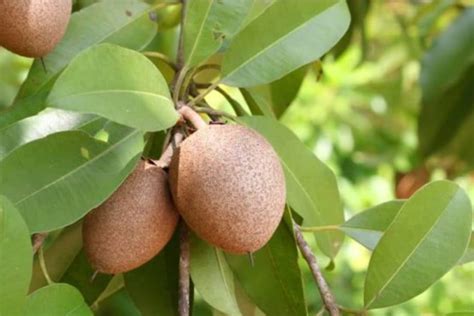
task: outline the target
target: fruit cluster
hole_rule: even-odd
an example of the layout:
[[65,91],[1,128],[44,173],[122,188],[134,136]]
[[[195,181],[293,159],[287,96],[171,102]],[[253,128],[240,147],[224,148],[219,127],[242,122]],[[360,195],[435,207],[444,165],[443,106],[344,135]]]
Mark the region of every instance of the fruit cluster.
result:
[[188,226],[201,238],[213,245],[231,253],[241,254],[254,252],[266,244],[276,229],[283,215],[286,191],[283,171],[278,158],[270,144],[261,136],[249,128],[237,125],[210,125],[199,130],[186,139],[174,153],[169,169],[169,183],[167,173],[161,168],[149,162],[141,161],[133,172],[109,199],[86,216],[83,226],[84,248],[91,264],[99,272],[113,274],[131,270],[143,264],[155,256],[170,240],[176,228],[180,215]]

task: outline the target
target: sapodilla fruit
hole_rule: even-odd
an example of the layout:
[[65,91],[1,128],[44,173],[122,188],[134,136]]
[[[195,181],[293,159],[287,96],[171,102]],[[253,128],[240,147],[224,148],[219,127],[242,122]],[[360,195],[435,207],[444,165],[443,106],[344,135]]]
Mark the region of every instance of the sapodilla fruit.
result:
[[277,155],[269,143],[260,135],[251,129],[237,125],[211,125],[197,131],[183,142],[173,157],[170,167],[170,184],[173,197],[178,211],[189,226],[200,238],[228,252],[238,254],[255,252],[266,244],[273,234],[282,218],[285,204],[286,191],[284,174]]
[[71,13],[72,5],[72,0],[0,0],[0,45],[17,54],[29,57],[41,57],[52,51],[57,44],[62,38],[66,30]]
[[133,172],[110,198],[86,216],[83,225],[83,241],[86,254],[92,267],[99,272],[109,274],[115,274],[128,271],[140,266],[155,256],[170,240],[176,227],[179,215],[175,210],[168,187],[167,174],[160,168],[146,162],[141,161]]

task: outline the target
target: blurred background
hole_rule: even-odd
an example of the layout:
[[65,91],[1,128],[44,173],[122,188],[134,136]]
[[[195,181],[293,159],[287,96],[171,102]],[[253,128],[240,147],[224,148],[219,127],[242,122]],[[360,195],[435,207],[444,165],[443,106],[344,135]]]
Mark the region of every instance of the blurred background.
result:
[[[466,190],[474,201],[474,89],[474,26],[473,2],[468,0],[410,1],[380,1],[348,0],[353,18],[348,32],[338,45],[319,62],[303,67],[295,77],[302,82],[296,97],[279,119],[287,126],[322,160],[328,164],[337,175],[339,187],[345,206],[346,218],[379,203],[397,198],[407,198],[418,188],[429,180],[448,178],[456,181]],[[474,263],[457,266],[425,293],[402,305],[373,311],[370,315],[443,315],[453,311],[474,311]],[[369,251],[347,237],[332,271],[326,270],[325,274],[340,304],[359,309],[363,304],[363,283],[370,256]],[[26,75],[32,61],[10,53],[0,47],[0,113],[8,108]],[[162,30],[147,49],[172,54],[176,40],[177,12],[169,12],[169,16],[159,16]],[[320,308],[319,296],[305,264],[301,261],[301,268],[305,273],[305,280],[310,312],[313,316]],[[221,109],[232,111],[227,102],[219,93],[212,93],[208,98],[209,103],[218,104]],[[128,305],[120,292],[111,298],[109,310],[103,314],[114,315],[114,305]],[[196,315],[212,315],[212,311],[197,297]],[[237,89],[225,89],[231,96],[244,103],[244,98]],[[323,266],[330,264],[323,255],[318,255]],[[94,1],[76,1],[77,7]],[[129,306],[128,315],[134,315],[133,307]],[[317,251],[315,242],[311,245]]]

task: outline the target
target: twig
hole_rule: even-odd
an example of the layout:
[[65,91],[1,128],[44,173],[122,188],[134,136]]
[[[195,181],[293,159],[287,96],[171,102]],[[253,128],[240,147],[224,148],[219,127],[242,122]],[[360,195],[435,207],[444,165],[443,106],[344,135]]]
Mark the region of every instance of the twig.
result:
[[200,101],[217,87],[218,87],[219,82],[218,82],[211,84],[209,87],[195,98],[190,101],[185,105],[190,106],[191,106],[195,104]]
[[51,278],[47,270],[46,264],[42,247],[40,247],[38,251],[38,256],[40,267],[45,278],[48,284],[50,285],[54,283]]
[[184,135],[181,131],[177,130],[173,135],[171,139],[170,143],[163,152],[159,160],[150,160],[157,166],[163,168],[167,168],[170,164],[173,156],[176,150],[179,145],[184,139]]
[[233,98],[224,90],[218,86],[217,88],[216,86],[216,91],[220,93],[227,101],[232,107],[237,115],[240,116],[247,116],[248,114],[246,110],[242,107],[242,105]]
[[235,120],[236,118],[235,116],[226,112],[217,110],[211,108],[205,107],[195,107],[193,108],[196,112],[200,113],[204,113],[215,116],[222,116],[228,118],[232,120]]
[[186,105],[183,105],[178,111],[183,117],[185,119],[191,123],[196,129],[202,129],[208,127],[208,124],[203,120],[199,114],[190,107]]
[[186,224],[183,222],[181,223],[180,238],[180,247],[179,270],[179,316],[189,316],[190,304],[190,280],[189,269],[190,251],[188,231]]
[[184,26],[186,14],[186,0],[181,0],[182,5],[181,12],[180,30],[178,46],[176,66],[177,71],[173,80],[172,87],[173,94],[173,98],[176,108],[178,105],[179,95],[183,81],[187,72],[184,66]]
[[32,239],[32,244],[33,254],[35,254],[42,246],[45,240],[48,235],[48,233],[34,233]]
[[329,287],[322,274],[317,262],[316,258],[313,253],[311,249],[305,240],[299,226],[295,223],[293,223],[296,239],[298,246],[312,273],[315,281],[317,285],[322,299],[326,309],[331,316],[339,316],[340,314],[339,309],[337,305]]

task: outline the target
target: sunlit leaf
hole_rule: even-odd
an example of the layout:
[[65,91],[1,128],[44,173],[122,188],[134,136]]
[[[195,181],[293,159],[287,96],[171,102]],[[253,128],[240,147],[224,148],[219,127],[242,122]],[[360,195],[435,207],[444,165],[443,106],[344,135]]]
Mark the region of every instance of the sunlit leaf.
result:
[[92,113],[103,116],[113,121],[142,130],[149,131],[163,130],[174,125],[178,119],[178,115],[171,100],[167,83],[151,61],[139,53],[112,44],[101,44],[85,51],[76,57],[58,78],[47,100],[48,106],[84,113]]
[[19,213],[8,199],[0,195],[0,315],[20,315],[25,302],[29,284],[32,273],[31,267],[32,265],[33,255],[28,228]]
[[[279,156],[285,171],[287,190],[287,200],[291,207],[304,218],[303,226],[311,226],[339,225],[343,223],[344,219],[343,211],[335,176],[330,169],[305,147],[291,131],[277,121],[269,118],[258,116],[238,118],[240,121],[262,134],[272,145]],[[341,245],[344,236],[343,232],[318,232],[316,236],[318,244],[323,252],[331,258],[335,257]]]
[[472,215],[471,203],[465,192],[455,183],[447,181],[437,181],[427,185],[414,194],[403,206],[375,248],[370,261],[365,284],[364,302],[367,308],[378,308],[401,303],[421,293],[440,278],[456,264],[464,253],[470,239]]
[[7,196],[18,209],[23,216],[31,232],[49,231],[69,225],[84,216],[87,212],[101,203],[116,189],[135,166],[139,154],[143,148],[143,134],[137,131],[129,128],[122,127],[125,132],[123,138],[113,143],[100,142],[81,131],[72,131],[56,133],[27,144],[14,151],[0,162],[0,194]]
[[132,49],[139,50],[146,46],[156,34],[157,24],[148,17],[150,6],[140,0],[103,0],[73,14],[72,15],[65,35],[54,51],[43,58],[48,72],[44,71],[40,60],[35,61],[25,82],[22,86],[17,98],[22,98],[33,94],[46,85],[50,84],[71,60],[76,55],[87,48],[99,43],[112,43]]
[[345,1],[328,0],[312,1],[279,0],[274,2],[261,14],[246,26],[234,39],[225,55],[222,67],[222,82],[230,86],[247,87],[271,82],[280,78],[294,70],[319,58],[333,46],[343,35],[349,26],[350,15]]
[[251,5],[252,0],[242,0],[238,1],[230,0],[190,0],[186,2],[186,15],[184,23],[184,55],[186,67],[192,67],[202,62],[208,58],[220,48],[224,40],[232,37],[239,28]]

